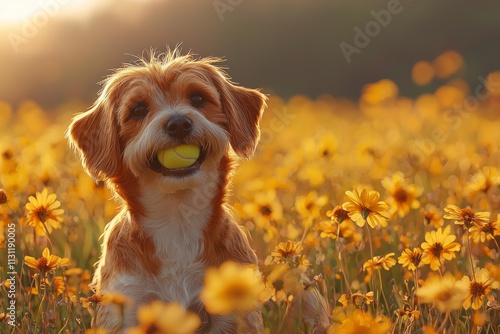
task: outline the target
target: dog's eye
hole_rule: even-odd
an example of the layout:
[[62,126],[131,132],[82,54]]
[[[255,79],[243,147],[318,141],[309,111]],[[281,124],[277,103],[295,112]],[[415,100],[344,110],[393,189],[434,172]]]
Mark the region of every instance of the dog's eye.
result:
[[195,94],[190,97],[191,105],[198,108],[203,106],[205,102],[204,98],[201,95],[197,94]]
[[135,119],[140,119],[145,117],[149,110],[149,109],[147,105],[143,103],[140,103],[133,107],[131,111],[131,117]]

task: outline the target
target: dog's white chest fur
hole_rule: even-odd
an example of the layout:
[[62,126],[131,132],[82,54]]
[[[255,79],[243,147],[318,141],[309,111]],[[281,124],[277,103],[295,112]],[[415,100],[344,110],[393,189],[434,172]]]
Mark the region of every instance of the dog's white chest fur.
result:
[[[152,294],[157,294],[159,298],[165,301],[176,301],[187,307],[197,296],[203,284],[205,265],[199,261],[199,257],[203,250],[203,229],[210,218],[211,210],[209,205],[201,210],[197,210],[195,214],[189,211],[190,207],[185,203],[190,203],[194,194],[193,190],[187,190],[184,196],[166,194],[149,189],[143,193],[145,207],[147,211],[147,217],[142,220],[141,224],[148,235],[153,239],[156,250],[156,258],[161,261],[161,274],[156,277],[146,278],[147,285],[150,289],[145,293]],[[145,277],[137,278],[144,282]]]

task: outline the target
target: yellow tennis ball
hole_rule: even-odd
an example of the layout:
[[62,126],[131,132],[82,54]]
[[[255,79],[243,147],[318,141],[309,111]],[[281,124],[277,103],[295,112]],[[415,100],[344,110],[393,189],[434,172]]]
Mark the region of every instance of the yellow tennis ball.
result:
[[200,147],[196,145],[188,144],[184,144],[158,152],[157,156],[160,163],[165,167],[171,169],[175,169],[188,167],[194,164],[198,158],[200,154]]

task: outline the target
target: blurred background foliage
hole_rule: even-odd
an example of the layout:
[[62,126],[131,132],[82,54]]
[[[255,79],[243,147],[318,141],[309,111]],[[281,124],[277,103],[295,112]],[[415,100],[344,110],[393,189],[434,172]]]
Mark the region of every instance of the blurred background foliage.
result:
[[[233,79],[246,86],[263,88],[265,92],[287,98],[297,94],[305,94],[313,98],[323,94],[358,98],[364,84],[386,78],[395,82],[404,96],[415,97],[425,92],[431,92],[443,83],[438,80],[427,86],[416,87],[412,82],[410,74],[414,63],[421,60],[431,61],[439,54],[448,49],[456,50],[463,56],[467,65],[460,75],[470,82],[499,68],[500,50],[500,2],[493,1],[442,0],[438,1],[378,0],[367,1],[297,0],[254,1],[234,0],[186,0],[182,1],[92,0],[46,0],[37,2],[22,0],[14,2],[1,1],[4,19],[0,21],[0,99],[16,105],[25,98],[33,98],[44,108],[52,108],[68,100],[92,102],[99,87],[96,83],[122,64],[133,60],[151,47],[164,51],[167,45],[171,47],[181,44],[184,53],[190,50],[202,56],[225,57]],[[339,45],[343,42],[353,45],[357,27],[364,31],[367,23],[375,19],[371,11],[380,12],[396,1],[403,10],[391,16],[390,23],[381,29],[360,52],[352,55],[352,61],[348,64]],[[31,7],[30,11],[18,20],[8,19],[7,11],[17,4]],[[24,38],[15,48],[12,42],[14,35]],[[26,28],[27,22],[34,25],[31,30]],[[48,13],[47,19],[43,20],[43,12]],[[41,3],[50,10],[43,10]]]

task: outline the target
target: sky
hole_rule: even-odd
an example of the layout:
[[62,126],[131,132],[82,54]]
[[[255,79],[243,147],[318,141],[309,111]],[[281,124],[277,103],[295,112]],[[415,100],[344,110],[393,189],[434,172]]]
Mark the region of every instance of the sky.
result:
[[152,48],[162,51],[180,44],[183,52],[191,51],[202,56],[223,57],[229,73],[235,82],[286,98],[299,93],[313,98],[323,94],[352,98],[359,96],[365,84],[387,78],[392,80],[399,86],[401,94],[411,97],[434,90],[444,82],[437,81],[426,87],[415,87],[411,80],[411,67],[419,60],[431,61],[446,50],[455,50],[463,55],[466,66],[460,74],[473,85],[478,83],[478,78],[500,68],[500,19],[500,2],[493,0],[474,2],[467,0],[415,1],[407,0],[310,0],[134,0],[0,0],[0,99],[15,105],[26,99],[32,99],[49,109],[71,100],[93,101],[100,87],[97,83],[123,64]]
[[60,12],[57,14],[67,15],[71,15],[77,18],[83,18],[85,12],[87,15],[97,8],[99,2],[96,0],[52,0],[39,1],[27,0],[17,0],[13,1],[9,0],[0,0],[0,24],[12,24],[27,19],[32,15],[38,11],[43,11],[44,9],[48,12]]

